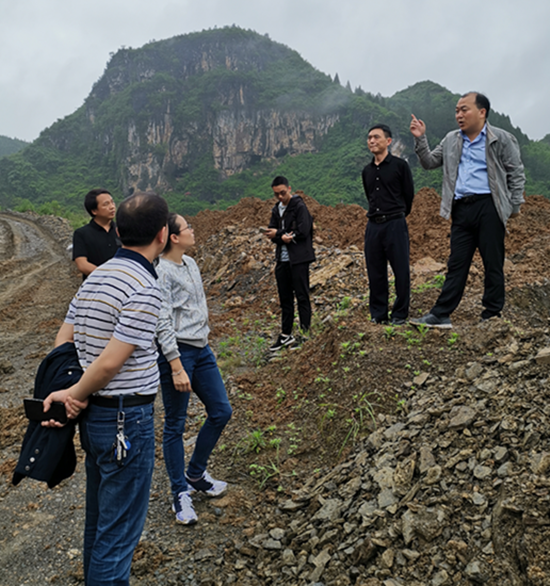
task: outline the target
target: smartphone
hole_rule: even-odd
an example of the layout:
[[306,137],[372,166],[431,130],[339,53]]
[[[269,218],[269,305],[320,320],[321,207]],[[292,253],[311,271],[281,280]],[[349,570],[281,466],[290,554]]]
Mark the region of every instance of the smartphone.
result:
[[64,403],[60,402],[54,402],[50,405],[50,409],[45,413],[43,409],[43,400],[34,398],[25,398],[24,401],[25,412],[28,419],[35,421],[46,421],[52,419],[61,423],[67,423],[67,415]]

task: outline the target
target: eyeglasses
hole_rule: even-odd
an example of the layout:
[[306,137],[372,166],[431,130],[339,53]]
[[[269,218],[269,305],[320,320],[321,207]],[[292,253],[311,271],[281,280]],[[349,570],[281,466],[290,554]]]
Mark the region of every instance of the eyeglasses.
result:
[[287,195],[288,190],[285,189],[277,192],[274,192],[276,197],[283,197]]
[[184,231],[189,229],[190,231],[192,228],[192,226],[189,222],[185,228],[181,229],[179,233],[185,232]]

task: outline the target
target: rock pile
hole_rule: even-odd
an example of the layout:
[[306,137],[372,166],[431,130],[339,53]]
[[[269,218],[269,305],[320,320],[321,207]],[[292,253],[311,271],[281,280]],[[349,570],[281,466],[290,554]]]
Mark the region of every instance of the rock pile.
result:
[[550,560],[547,555],[550,542],[550,405],[548,401],[548,331],[517,332],[510,324],[492,320],[478,327],[469,342],[479,348],[479,360],[458,367],[453,378],[430,374],[419,388],[411,389],[405,414],[378,416],[377,428],[349,459],[320,478],[312,477],[292,498],[279,501],[275,512],[261,519],[249,541],[236,544],[233,564],[242,576],[238,583],[321,584],[375,586],[437,586],[460,584],[541,585],[550,583]]

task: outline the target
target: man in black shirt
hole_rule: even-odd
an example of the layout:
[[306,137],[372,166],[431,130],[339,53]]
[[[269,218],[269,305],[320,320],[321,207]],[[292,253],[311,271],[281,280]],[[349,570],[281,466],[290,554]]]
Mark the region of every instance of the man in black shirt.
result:
[[84,204],[86,209],[92,218],[88,224],[76,230],[73,236],[73,259],[83,276],[83,280],[100,265],[113,257],[121,245],[118,237],[113,219],[116,213],[116,206],[110,193],[104,189],[93,189],[86,195]]
[[387,149],[392,141],[392,133],[387,125],[377,124],[368,131],[368,148],[374,156],[370,164],[366,165],[362,172],[362,178],[369,209],[367,215],[368,221],[365,233],[365,253],[370,293],[370,309],[372,321],[376,323],[384,323],[388,321],[388,276],[387,263],[389,262],[395,277],[396,298],[391,313],[391,323],[395,325],[403,325],[408,316],[410,297],[409,241],[408,229],[405,217],[410,213],[414,194],[412,174],[406,161],[391,154]]

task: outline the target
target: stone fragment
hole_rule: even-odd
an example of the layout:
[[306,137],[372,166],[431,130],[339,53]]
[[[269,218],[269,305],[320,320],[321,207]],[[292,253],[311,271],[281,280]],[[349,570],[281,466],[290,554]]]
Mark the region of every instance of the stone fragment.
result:
[[390,549],[385,550],[380,557],[380,565],[385,568],[390,569],[391,569],[394,563],[395,555],[395,554],[394,550],[390,548]]
[[431,584],[433,586],[443,586],[446,584],[450,584],[450,579],[449,575],[445,569],[443,569],[435,574],[432,579]]
[[550,468],[550,453],[545,452],[538,454],[532,454],[530,457],[530,465],[531,469],[535,474],[540,475],[546,475]]
[[450,419],[449,424],[449,429],[462,429],[472,424],[476,417],[477,413],[473,408],[466,406],[462,405],[453,407],[449,415]]
[[481,465],[476,465],[473,471],[474,477],[480,480],[483,480],[491,476],[492,472],[492,470],[490,467]]
[[546,347],[539,350],[535,359],[538,365],[546,365],[550,364],[550,347]]
[[487,582],[487,573],[484,568],[481,562],[477,560],[471,560],[466,567],[464,571],[467,577],[475,583],[481,584]]
[[475,505],[480,506],[484,505],[487,501],[486,497],[480,493],[478,492],[474,492],[472,496],[472,500]]
[[466,377],[471,381],[475,379],[480,376],[483,370],[483,368],[481,364],[477,362],[474,362],[466,368],[465,373]]
[[378,496],[378,506],[382,509],[386,508],[398,502],[398,498],[395,495],[391,489],[388,488],[381,491]]
[[424,480],[428,485],[432,485],[438,483],[442,475],[442,468],[437,465],[428,469]]
[[435,466],[436,462],[431,449],[426,446],[422,446],[419,451],[419,472],[422,474],[432,467]]
[[522,360],[520,361],[514,362],[509,365],[509,370],[513,372],[516,372],[521,370],[525,368],[529,365],[529,361],[527,360]]
[[501,465],[497,470],[497,476],[500,478],[505,478],[511,475],[513,468],[513,463],[508,461]]
[[500,446],[494,449],[494,458],[495,462],[499,463],[505,460],[508,454],[508,452],[507,448]]
[[333,521],[337,519],[340,515],[342,508],[343,504],[340,499],[327,499],[319,511],[314,515],[313,520],[329,520]]
[[379,470],[375,471],[372,475],[374,481],[378,484],[381,489],[389,488],[393,486],[393,477],[395,472],[394,468],[388,467],[384,467]]
[[269,531],[269,535],[274,539],[280,541],[284,538],[285,534],[284,530],[280,528],[274,528]]
[[294,553],[292,549],[288,548],[284,550],[282,554],[282,558],[283,564],[288,565],[294,565],[296,561],[296,558]]
[[262,547],[265,549],[272,550],[278,550],[282,549],[282,546],[280,541],[273,539],[269,538],[271,539],[268,539],[262,543]]
[[384,437],[389,441],[394,441],[399,435],[403,430],[405,428],[405,424],[401,422],[398,422],[388,428],[384,431]]
[[420,373],[420,374],[414,377],[413,379],[413,383],[414,385],[419,387],[425,384],[429,377],[429,373]]

